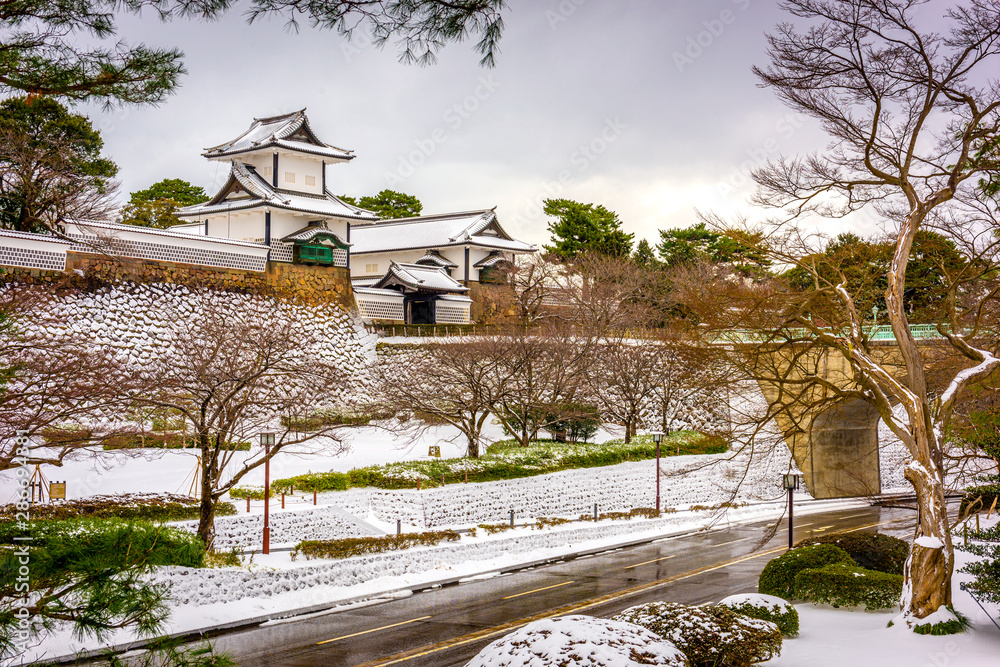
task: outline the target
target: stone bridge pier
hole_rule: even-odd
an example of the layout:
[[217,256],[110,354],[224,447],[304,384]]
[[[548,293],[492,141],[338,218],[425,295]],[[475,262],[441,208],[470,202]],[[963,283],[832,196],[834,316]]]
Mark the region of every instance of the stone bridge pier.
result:
[[[813,385],[804,390],[797,384],[783,390],[778,384],[761,381],[758,385],[773,408],[780,408],[776,420],[809,491],[816,498],[832,498],[874,495],[881,492],[881,477],[878,432],[880,414],[862,399],[835,401],[833,392],[818,385]],[[790,379],[816,374],[845,389],[857,388],[849,363],[839,352],[823,349],[802,354],[791,351],[776,353],[766,361],[771,372],[777,371]],[[885,356],[880,362],[889,366],[897,376],[904,374],[895,344],[878,346],[877,351]]]

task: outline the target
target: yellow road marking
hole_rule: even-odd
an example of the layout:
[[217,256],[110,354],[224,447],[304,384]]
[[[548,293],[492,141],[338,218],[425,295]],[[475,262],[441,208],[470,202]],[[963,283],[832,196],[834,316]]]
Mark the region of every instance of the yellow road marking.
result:
[[757,539],[752,536],[751,537],[747,537],[734,540],[718,544],[710,545],[708,546],[715,547],[719,547],[748,540],[753,539]]
[[[535,621],[576,612],[672,583],[750,560],[787,550],[785,546],[780,546],[769,550],[735,559],[713,566],[701,568],[612,593],[555,609],[498,626],[440,642],[406,652],[367,662],[355,667],[379,667],[401,663],[449,649],[504,634]],[[848,529],[842,532],[853,532],[867,528],[891,524],[891,520]]]
[[656,559],[647,561],[640,563],[628,566],[624,568],[625,570],[630,569],[641,566],[647,564],[659,562],[676,556],[676,554],[672,554],[674,555],[670,555]]
[[814,528],[813,527],[812,532],[822,532],[834,527],[836,526],[834,525],[829,525],[827,526]]
[[508,596],[502,598],[503,600],[507,600],[512,599],[526,595],[559,587],[567,585],[574,583],[574,581],[565,582],[553,585],[520,593],[514,595]]
[[400,626],[417,622],[428,619],[429,619],[433,616],[427,616],[421,617],[402,622],[380,627],[343,636],[318,642],[316,645],[321,645],[353,637],[367,634]]

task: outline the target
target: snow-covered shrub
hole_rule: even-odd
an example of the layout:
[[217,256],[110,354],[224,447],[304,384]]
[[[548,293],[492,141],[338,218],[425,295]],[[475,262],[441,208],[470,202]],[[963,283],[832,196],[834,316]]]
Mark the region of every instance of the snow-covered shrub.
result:
[[[187,496],[165,493],[126,493],[113,495],[99,495],[35,505],[32,510],[32,520],[61,520],[79,518],[112,518],[132,520],[163,521],[181,521],[199,518],[200,508],[198,500]],[[17,510],[16,504],[0,505],[0,521],[15,521]],[[231,516],[236,514],[236,506],[227,502],[219,502],[216,511],[217,516]]]
[[720,601],[719,604],[728,607],[739,614],[753,618],[770,621],[776,624],[784,636],[796,636],[799,631],[799,616],[797,610],[786,600],[774,596],[759,594],[740,594],[729,596]]
[[615,616],[614,620],[640,625],[677,646],[687,657],[692,667],[742,667],[772,659],[780,654],[783,636],[776,623],[743,616],[724,606],[693,607],[669,602],[655,602],[632,607]]
[[935,612],[923,619],[923,623],[913,626],[913,632],[919,634],[940,636],[966,632],[971,626],[970,620],[964,615],[947,606],[940,608]]
[[894,607],[901,597],[903,580],[903,576],[867,570],[845,562],[839,562],[815,569],[804,569],[795,576],[795,598],[811,602],[830,604],[835,607],[853,607],[862,605],[869,611]]
[[670,642],[641,627],[628,623],[577,615],[540,620],[529,624],[487,646],[468,663],[465,667],[592,667],[598,665],[605,667],[636,667],[643,665],[685,667],[689,664],[683,653]]
[[299,543],[293,552],[293,557],[302,554],[308,559],[319,558],[346,558],[354,556],[402,550],[415,546],[434,546],[443,541],[459,541],[461,537],[457,532],[451,530],[370,537],[350,538],[335,540],[306,540]]
[[832,544],[844,550],[858,566],[869,570],[902,575],[905,562],[909,554],[909,546],[904,540],[880,533],[855,532],[853,533],[825,535],[800,541],[796,546],[803,546],[815,544]]
[[772,560],[762,570],[758,584],[758,592],[767,595],[771,595],[784,599],[795,599],[795,578],[798,573],[807,569],[817,569],[829,564],[842,562],[854,565],[853,560],[845,551],[836,546],[827,544],[821,544],[795,548]]

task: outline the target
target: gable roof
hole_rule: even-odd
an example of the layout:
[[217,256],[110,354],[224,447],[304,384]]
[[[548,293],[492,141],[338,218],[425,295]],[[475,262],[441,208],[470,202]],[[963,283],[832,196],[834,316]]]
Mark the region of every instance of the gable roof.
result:
[[[234,160],[227,183],[207,202],[178,209],[175,213],[179,218],[196,218],[219,213],[267,206],[274,208],[323,216],[348,218],[365,222],[377,220],[377,214],[346,203],[326,190],[322,196],[276,189],[251,166]],[[245,192],[246,196],[227,198],[235,192]]]
[[336,147],[321,141],[312,129],[303,110],[265,118],[255,118],[250,127],[235,139],[207,149],[201,154],[207,158],[223,158],[249,152],[272,148],[280,148],[297,152],[302,152],[343,161],[354,159],[353,151]]
[[505,262],[510,263],[510,260],[499,251],[492,251],[490,254],[474,264],[473,267],[478,268],[486,268],[495,266],[497,264]]
[[436,250],[429,250],[424,256],[414,262],[416,264],[439,266],[443,268],[458,268],[457,264],[440,255]]
[[282,242],[303,243],[308,243],[320,239],[329,239],[338,247],[343,248],[347,248],[351,245],[344,241],[335,233],[329,229],[324,221],[319,224],[311,224],[280,239]]
[[473,245],[515,252],[534,252],[538,249],[533,245],[514,239],[504,230],[497,219],[494,209],[482,210],[387,220],[352,226],[352,254],[376,253],[412,249],[437,248],[452,246]]
[[392,261],[385,275],[370,287],[381,289],[393,286],[401,286],[406,291],[433,292],[442,293],[464,293],[469,289],[453,279],[441,268],[415,264],[399,263]]

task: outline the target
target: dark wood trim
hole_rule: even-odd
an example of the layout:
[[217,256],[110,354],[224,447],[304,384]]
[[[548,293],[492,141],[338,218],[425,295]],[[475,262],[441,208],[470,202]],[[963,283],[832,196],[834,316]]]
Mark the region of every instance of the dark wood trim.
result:
[[278,152],[273,153],[272,168],[272,183],[273,187],[278,188],[278,171],[279,167]]
[[268,255],[268,261],[270,261],[271,232],[271,212],[266,210],[265,215],[265,235],[264,239],[265,245],[269,246]]
[[468,246],[465,247],[464,256],[465,263],[464,272],[464,283],[467,288],[470,280],[470,250]]
[[[351,229],[351,223],[348,221],[346,224],[346,243],[349,245],[346,249],[347,256],[346,263],[346,268],[350,271],[351,259],[350,239]],[[325,165],[324,167],[324,174],[325,172]],[[325,183],[324,186],[325,189]]]
[[326,191],[326,164],[325,159],[322,163],[321,170],[321,177],[322,187],[321,191],[324,195]]

